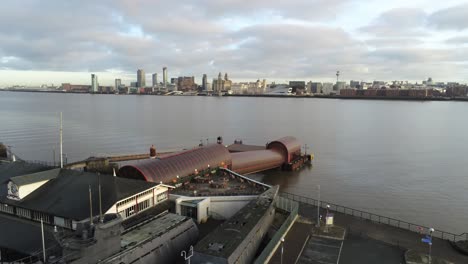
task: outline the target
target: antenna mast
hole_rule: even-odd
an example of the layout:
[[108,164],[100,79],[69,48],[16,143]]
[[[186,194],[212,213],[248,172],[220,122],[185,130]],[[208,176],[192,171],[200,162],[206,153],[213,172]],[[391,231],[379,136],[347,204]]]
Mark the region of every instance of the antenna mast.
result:
[[63,134],[62,117],[62,112],[60,112],[60,168],[63,168],[63,139],[62,140],[63,135],[61,134]]
[[98,191],[99,197],[99,208],[100,222],[103,223],[104,221],[102,211],[102,207],[101,190],[101,186],[100,173],[98,176],[98,189],[99,193]]
[[90,226],[93,226],[93,217],[92,202],[92,198],[91,185],[89,185],[89,194],[90,210]]

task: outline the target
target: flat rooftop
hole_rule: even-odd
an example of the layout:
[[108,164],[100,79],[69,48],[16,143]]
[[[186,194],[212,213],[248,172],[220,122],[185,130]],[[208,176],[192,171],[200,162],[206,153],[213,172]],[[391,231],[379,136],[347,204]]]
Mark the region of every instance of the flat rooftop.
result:
[[122,249],[130,245],[134,245],[142,243],[146,241],[162,235],[163,234],[177,226],[186,221],[190,221],[190,218],[171,213],[167,213],[141,224],[127,232],[122,235],[121,239],[121,243]]
[[268,188],[266,187],[246,178],[242,178],[228,173],[227,172],[218,170],[217,172],[213,173],[213,172],[206,174],[197,176],[188,181],[185,179],[181,179],[181,181],[186,181],[181,183],[181,186],[171,191],[171,194],[189,196],[221,196],[244,195],[258,195],[264,192]]
[[265,192],[257,199],[250,202],[232,217],[223,223],[195,245],[194,251],[198,253],[225,258],[227,258],[234,252],[265,214],[275,198],[278,189],[277,185]]

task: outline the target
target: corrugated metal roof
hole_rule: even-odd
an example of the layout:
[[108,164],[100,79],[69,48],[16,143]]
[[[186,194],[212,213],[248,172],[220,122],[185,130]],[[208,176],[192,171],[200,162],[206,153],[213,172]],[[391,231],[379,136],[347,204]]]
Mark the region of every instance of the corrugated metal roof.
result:
[[234,152],[244,152],[249,151],[262,150],[266,149],[266,147],[265,145],[261,146],[254,145],[238,144],[235,143],[228,146],[228,148],[229,152],[233,153]]
[[291,162],[293,154],[293,153],[300,152],[301,150],[301,145],[299,141],[294,137],[290,136],[287,136],[271,142],[267,145],[267,149],[276,149],[279,151],[283,152],[287,159],[287,163]]
[[231,155],[225,146],[217,144],[206,146],[182,152],[160,159],[150,159],[137,162],[131,165],[122,166],[118,173],[119,177],[131,178],[155,182],[168,182],[176,178],[177,174],[181,177],[187,176],[194,173],[196,168],[199,171],[206,169],[209,164],[211,168],[222,166],[222,164],[229,166],[231,165]]
[[235,153],[231,153],[232,159],[232,170],[240,174],[245,174],[257,172],[279,167],[284,163],[285,163],[285,159],[282,154],[274,150],[258,150],[256,151],[251,151]]

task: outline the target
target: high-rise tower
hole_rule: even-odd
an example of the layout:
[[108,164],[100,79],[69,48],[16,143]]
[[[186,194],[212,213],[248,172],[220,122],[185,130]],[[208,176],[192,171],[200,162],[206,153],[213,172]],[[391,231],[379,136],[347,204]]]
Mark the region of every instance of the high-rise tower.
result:
[[202,88],[205,92],[207,89],[207,74],[203,74],[202,83]]
[[157,73],[154,73],[152,76],[152,85],[153,87],[157,86],[158,82],[157,81]]
[[145,73],[143,69],[138,69],[137,72],[137,86],[140,87],[144,87],[146,86]]
[[167,67],[163,67],[163,84],[165,88],[167,85],[168,78],[167,73]]
[[95,74],[91,74],[91,92],[93,93],[97,93],[99,89],[98,78],[99,77]]

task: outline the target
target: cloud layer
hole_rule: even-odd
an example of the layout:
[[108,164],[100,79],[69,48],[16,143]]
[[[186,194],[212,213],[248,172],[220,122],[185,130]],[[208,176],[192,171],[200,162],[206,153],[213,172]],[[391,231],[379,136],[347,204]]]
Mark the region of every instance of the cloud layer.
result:
[[[257,0],[241,1],[235,0],[163,1],[159,0],[47,1],[31,0],[19,1],[8,0],[2,2],[0,13],[0,66],[3,82],[16,83],[13,79],[3,78],[10,71],[24,71],[25,79],[30,72],[47,71],[43,83],[54,78],[53,72],[83,72],[83,80],[87,80],[90,72],[110,72],[108,83],[114,77],[133,75],[137,68],[144,68],[147,73],[160,72],[163,66],[168,66],[172,75],[194,75],[199,79],[204,72],[213,77],[220,71],[229,73],[235,80],[265,78],[272,80],[300,79],[321,80],[333,79],[336,70],[341,70],[344,79],[371,80],[421,80],[430,76],[437,80],[468,81],[468,4],[453,5],[430,12],[421,7],[398,5],[376,14],[362,6],[362,2],[350,0],[297,0],[283,1]],[[352,21],[348,24],[340,24],[340,21]]]

